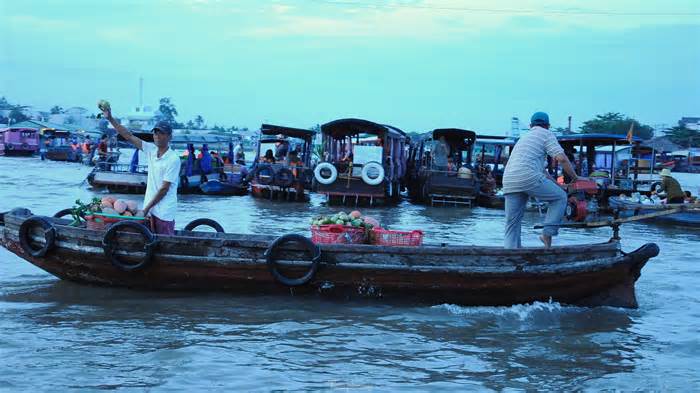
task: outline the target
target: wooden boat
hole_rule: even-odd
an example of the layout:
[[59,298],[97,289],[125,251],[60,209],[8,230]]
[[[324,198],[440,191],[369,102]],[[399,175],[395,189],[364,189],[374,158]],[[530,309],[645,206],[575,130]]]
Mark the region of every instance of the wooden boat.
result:
[[[461,205],[471,207],[475,205],[480,187],[472,162],[473,147],[477,135],[472,131],[450,128],[448,129],[437,129],[424,135],[412,145],[409,154],[409,159],[412,163],[406,182],[410,197],[415,201],[432,205]],[[435,157],[430,155],[435,153],[435,148],[442,138],[449,150],[443,167],[437,166]]]
[[617,197],[610,197],[608,203],[611,209],[618,212],[622,216],[634,216],[669,210],[678,209],[679,212],[671,214],[655,217],[653,221],[658,222],[694,226],[700,226],[700,203],[676,204],[643,204]]
[[467,305],[506,305],[551,300],[567,304],[595,306],[637,307],[634,286],[645,263],[659,253],[656,244],[648,244],[631,253],[623,253],[617,240],[604,243],[542,248],[503,249],[499,247],[432,245],[417,247],[393,247],[349,244],[315,245],[301,235],[272,236],[201,232],[191,231],[200,223],[218,226],[209,219],[196,220],[172,236],[153,235],[145,226],[131,222],[113,224],[106,232],[70,226],[70,220],[32,215],[28,209],[19,208],[0,215],[0,238],[3,246],[20,257],[62,279],[96,285],[165,290],[224,290],[242,293],[319,294],[349,298],[362,297]]
[[54,128],[44,128],[40,130],[41,144],[45,150],[45,158],[52,161],[82,162],[82,152],[81,148],[75,149],[71,147],[71,138],[78,138],[68,131],[62,130],[58,130]]
[[321,126],[322,144],[322,160],[314,169],[314,191],[325,195],[330,204],[371,205],[397,203],[400,199],[401,185],[404,181],[407,170],[407,156],[405,147],[408,139],[403,131],[393,126],[375,123],[367,120],[350,118],[332,121]]
[[483,207],[497,209],[504,209],[505,203],[505,198],[496,191],[502,189],[502,184],[503,172],[509,156],[517,140],[502,136],[482,135],[477,135],[474,150],[474,159],[478,177],[480,184],[480,189],[477,198],[477,205]]
[[[208,176],[217,177],[221,168],[213,161],[208,152],[208,144],[216,144],[220,147],[230,142],[231,138],[212,136],[195,136],[181,135],[171,140],[171,148],[185,146],[188,153],[182,160],[178,185],[178,194],[201,193],[200,185],[208,181]],[[87,177],[87,181],[93,189],[106,189],[112,192],[131,194],[145,194],[148,176],[147,167],[139,158],[141,154],[138,150],[134,150],[130,164],[113,162],[112,158],[107,162],[98,162],[96,166]],[[195,158],[195,150],[193,141],[202,141],[202,151],[206,153],[202,158]],[[134,135],[147,142],[153,142],[152,133],[141,132],[133,132]],[[118,153],[113,155],[110,151],[110,157],[119,157]],[[124,142],[123,138],[119,135],[118,140]]]
[[228,164],[224,166],[224,170],[219,179],[211,179],[201,184],[200,187],[203,194],[210,195],[230,196],[237,195],[243,195],[247,194],[249,186],[246,178],[248,173],[246,168],[244,165],[236,164],[232,165]]
[[12,127],[0,129],[0,155],[13,156],[30,156],[37,152],[39,148],[39,137],[36,129],[28,128],[23,128]]
[[[251,169],[250,182],[253,197],[297,201],[307,201],[309,198],[306,190],[310,189],[313,175],[311,166],[312,144],[316,131],[268,124],[262,124],[260,130],[256,156]],[[265,157],[268,150],[273,154],[274,160],[268,161]],[[296,160],[290,163],[292,155],[296,155]]]

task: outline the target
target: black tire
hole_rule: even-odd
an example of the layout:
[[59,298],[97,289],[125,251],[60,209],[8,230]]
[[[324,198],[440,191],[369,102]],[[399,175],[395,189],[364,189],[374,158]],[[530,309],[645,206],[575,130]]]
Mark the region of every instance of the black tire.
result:
[[[319,267],[321,253],[320,248],[309,239],[301,235],[295,234],[287,234],[276,239],[265,252],[266,262],[271,273],[275,280],[286,286],[292,287],[305,285],[313,279]],[[275,256],[275,250],[286,243],[292,243],[294,242],[299,243],[305,246],[311,259],[311,264],[308,271],[302,277],[296,278],[289,278],[280,273],[277,267]]]
[[[134,271],[141,270],[149,266],[152,262],[153,251],[157,241],[154,234],[145,226],[139,223],[131,221],[121,221],[114,224],[108,229],[103,238],[102,244],[104,253],[110,260],[113,266],[123,271]],[[142,260],[135,264],[125,263],[119,260],[117,256],[114,241],[119,230],[125,228],[129,228],[134,229],[144,238],[145,242],[144,248],[145,254]]]
[[568,220],[573,221],[577,216],[577,205],[576,203],[572,201],[568,201],[566,206],[565,215]]
[[196,228],[200,226],[208,226],[214,229],[219,233],[225,233],[224,229],[219,223],[214,220],[206,218],[200,218],[192,221],[185,226],[184,231],[192,231]]
[[271,165],[267,164],[260,164],[255,167],[254,173],[254,177],[259,184],[268,185],[274,183],[275,179],[275,174],[274,170]]
[[288,168],[283,167],[278,169],[274,176],[276,186],[285,187],[290,187],[294,182],[294,176],[292,171]]
[[656,191],[658,194],[657,187],[662,187],[662,183],[660,182],[655,182],[650,185],[650,191]]
[[[54,218],[62,218],[66,216],[71,216],[72,214],[73,209],[68,208],[66,209],[61,210],[53,215]],[[81,218],[84,218],[84,214],[81,214]]]
[[[19,234],[20,245],[25,252],[34,257],[44,257],[55,245],[56,235],[56,231],[53,225],[45,218],[37,216],[31,216],[20,225]],[[45,244],[39,249],[32,249],[30,237],[31,232],[29,231],[36,225],[40,226],[44,231]]]

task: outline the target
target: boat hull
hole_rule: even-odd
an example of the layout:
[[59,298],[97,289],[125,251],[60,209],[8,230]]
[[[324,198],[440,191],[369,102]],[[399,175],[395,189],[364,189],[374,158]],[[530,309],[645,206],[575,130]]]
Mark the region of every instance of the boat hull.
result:
[[[104,254],[102,247],[104,232],[66,226],[67,220],[52,219],[58,240],[45,257],[31,257],[19,244],[19,226],[29,215],[5,214],[1,240],[5,247],[27,261],[62,279],[90,284],[159,290],[224,290],[242,293],[319,294],[344,298],[379,298],[388,300],[469,305],[507,305],[551,300],[574,305],[637,307],[634,285],[646,261],[658,253],[658,248],[652,244],[629,254],[622,254],[616,242],[571,247],[535,248],[508,250],[497,247],[431,246],[419,247],[385,247],[365,245],[321,245],[321,264],[314,277],[305,285],[291,288],[277,281],[271,274],[264,253],[276,237],[271,236],[177,231],[176,236],[159,236],[152,264],[143,270],[127,272],[117,269]],[[287,275],[303,273],[308,267],[304,252],[297,246],[283,247],[281,264]],[[125,256],[136,255],[143,246],[137,234],[123,233],[119,242]]]
[[[647,214],[657,212],[662,209],[671,208],[677,205],[671,205],[651,206],[622,200],[616,197],[612,197],[608,199],[608,204],[610,209],[620,211],[621,216],[631,216]],[[672,214],[654,217],[651,221],[652,222],[690,226],[700,226],[700,213],[684,212],[681,212]]]

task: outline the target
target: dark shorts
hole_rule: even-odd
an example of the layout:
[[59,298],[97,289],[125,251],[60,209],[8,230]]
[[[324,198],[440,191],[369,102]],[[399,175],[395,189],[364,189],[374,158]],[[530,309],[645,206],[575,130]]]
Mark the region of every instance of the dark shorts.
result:
[[152,224],[154,233],[158,234],[167,235],[175,235],[175,221],[165,221],[160,219],[155,216],[151,216],[152,218]]

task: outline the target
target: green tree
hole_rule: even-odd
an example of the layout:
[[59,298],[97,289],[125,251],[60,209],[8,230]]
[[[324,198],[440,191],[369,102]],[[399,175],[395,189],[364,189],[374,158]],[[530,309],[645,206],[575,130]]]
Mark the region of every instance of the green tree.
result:
[[16,106],[13,106],[8,116],[12,124],[24,121],[31,119],[23,113],[22,108],[22,107],[18,105],[14,105]]
[[1,98],[0,96],[0,109],[11,109],[12,107],[12,106],[3,95]]
[[202,129],[204,125],[204,119],[201,115],[197,115],[195,119],[194,120],[195,126],[196,124],[197,129]]
[[584,122],[580,129],[582,133],[608,133],[613,134],[626,135],[633,123],[634,125],[633,134],[644,139],[648,139],[652,138],[654,133],[652,127],[647,125],[642,124],[635,119],[626,116],[620,113],[614,112],[609,112],[602,115],[598,115],[593,119]]
[[194,129],[195,127],[194,121],[190,120],[186,123],[186,128],[190,129]]
[[177,110],[175,106],[171,101],[171,97],[162,97],[159,102],[159,110],[158,108],[159,114],[159,120],[164,120],[170,122],[174,126],[177,124],[175,118],[178,114]]
[[64,109],[60,106],[56,105],[50,109],[50,113],[53,115],[59,114],[63,113]]
[[676,126],[671,128],[664,131],[665,133],[672,142],[677,144],[685,148],[692,147],[700,147],[700,131],[688,129],[683,126]]

